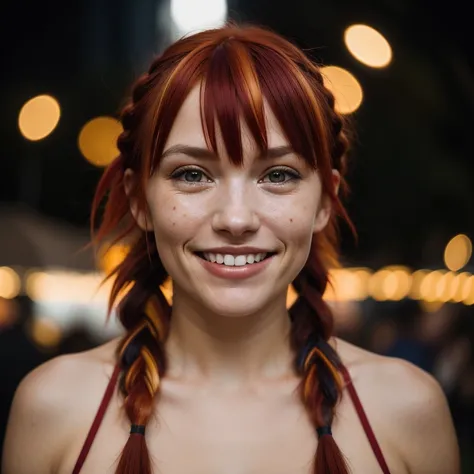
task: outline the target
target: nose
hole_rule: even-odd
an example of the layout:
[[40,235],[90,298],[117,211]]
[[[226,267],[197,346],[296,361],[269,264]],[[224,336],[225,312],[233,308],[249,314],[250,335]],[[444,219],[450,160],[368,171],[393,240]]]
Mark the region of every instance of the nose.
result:
[[256,197],[250,188],[241,182],[235,181],[234,182],[222,187],[218,196],[216,196],[215,210],[212,221],[213,229],[217,232],[225,232],[236,237],[244,235],[246,233],[253,233],[257,231],[260,226],[260,220],[256,211],[257,207]]

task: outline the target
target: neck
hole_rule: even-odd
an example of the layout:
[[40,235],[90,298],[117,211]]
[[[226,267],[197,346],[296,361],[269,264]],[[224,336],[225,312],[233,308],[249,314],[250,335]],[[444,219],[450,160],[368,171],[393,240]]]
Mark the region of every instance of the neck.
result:
[[239,316],[225,316],[213,313],[207,308],[201,308],[196,304],[180,297],[180,292],[176,288],[169,333],[166,345],[169,364],[167,374],[169,378],[190,379],[217,385],[221,387],[236,388],[266,379],[271,380],[281,380],[293,375],[293,356],[290,346],[290,337],[291,323],[286,306],[286,294],[276,300],[267,308],[261,309],[258,313]]

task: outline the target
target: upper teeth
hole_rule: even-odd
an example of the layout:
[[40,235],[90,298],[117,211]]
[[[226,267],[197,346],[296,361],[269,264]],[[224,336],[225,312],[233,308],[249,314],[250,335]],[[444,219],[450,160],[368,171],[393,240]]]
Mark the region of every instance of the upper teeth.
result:
[[203,254],[205,259],[214,263],[223,264],[227,266],[242,266],[246,264],[250,264],[259,262],[266,257],[267,253],[263,253],[244,255],[240,255],[236,256],[227,254],[217,254],[205,252]]

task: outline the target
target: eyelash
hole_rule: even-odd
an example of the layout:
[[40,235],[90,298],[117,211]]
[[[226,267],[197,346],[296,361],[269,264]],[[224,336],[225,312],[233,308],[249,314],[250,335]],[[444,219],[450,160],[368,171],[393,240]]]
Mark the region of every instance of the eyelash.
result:
[[[196,182],[181,180],[179,178],[183,177],[186,172],[191,171],[196,171],[201,173],[206,176],[205,172],[199,168],[189,166],[187,167],[183,167],[173,172],[170,176],[171,179],[184,182],[190,185],[200,185],[206,182],[200,181]],[[301,176],[295,171],[289,168],[283,167],[274,168],[267,172],[265,176],[267,176],[273,172],[283,172],[291,178],[281,183],[271,183],[269,184],[280,185],[280,186],[291,182],[301,180]]]

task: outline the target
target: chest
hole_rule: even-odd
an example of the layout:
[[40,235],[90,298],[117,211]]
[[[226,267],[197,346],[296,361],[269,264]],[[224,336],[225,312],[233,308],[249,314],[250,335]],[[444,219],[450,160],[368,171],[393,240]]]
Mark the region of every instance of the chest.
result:
[[[173,474],[312,474],[312,466],[317,446],[317,437],[303,407],[295,397],[271,397],[246,399],[237,397],[213,397],[208,394],[193,401],[167,400],[165,396],[157,405],[156,414],[147,426],[146,438],[154,473]],[[352,474],[377,474],[382,473],[355,411],[348,397],[344,397],[338,408],[333,428],[334,437],[349,463]],[[115,400],[109,408],[80,474],[113,474],[116,460],[128,438],[129,425],[120,409],[119,401]],[[385,457],[394,472],[404,474],[403,465],[384,438],[384,433],[376,433]],[[58,474],[70,473],[84,440],[85,434],[74,442]]]

